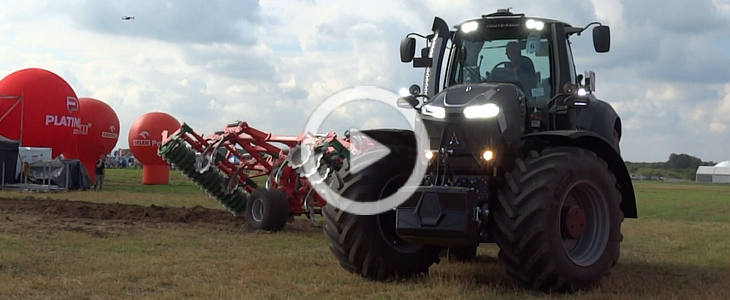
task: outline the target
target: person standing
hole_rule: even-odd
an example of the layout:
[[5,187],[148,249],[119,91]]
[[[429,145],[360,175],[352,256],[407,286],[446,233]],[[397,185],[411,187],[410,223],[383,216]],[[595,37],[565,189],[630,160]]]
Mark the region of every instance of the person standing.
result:
[[97,188],[101,191],[103,187],[104,178],[105,160],[105,155],[101,155],[99,159],[96,161],[95,170],[96,182],[94,186],[94,190],[98,189]]

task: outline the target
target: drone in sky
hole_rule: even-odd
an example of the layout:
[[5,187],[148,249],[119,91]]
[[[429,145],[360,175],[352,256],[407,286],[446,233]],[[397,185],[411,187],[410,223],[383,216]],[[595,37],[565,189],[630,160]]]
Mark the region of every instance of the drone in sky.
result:
[[120,19],[125,20],[133,20],[136,18],[133,16],[124,16]]

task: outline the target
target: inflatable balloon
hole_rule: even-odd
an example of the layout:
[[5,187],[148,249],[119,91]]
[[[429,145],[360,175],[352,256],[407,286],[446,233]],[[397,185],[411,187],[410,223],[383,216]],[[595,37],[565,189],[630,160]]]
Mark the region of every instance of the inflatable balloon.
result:
[[81,107],[79,114],[81,121],[80,127],[77,131],[78,146],[79,158],[86,169],[93,184],[95,181],[95,164],[101,155],[106,155],[110,153],[115,146],[118,140],[120,126],[118,117],[113,109],[107,104],[99,100],[92,98],[79,98],[79,102]]
[[34,68],[17,71],[0,80],[0,135],[15,140],[20,140],[21,146],[32,147],[51,147],[53,159],[61,153],[67,158],[78,158],[77,147],[77,140],[74,134],[81,122],[78,113],[80,109],[80,105],[75,93],[66,81],[50,71]]
[[143,184],[169,184],[169,165],[156,154],[161,141],[161,135],[163,130],[167,130],[171,133],[175,131],[180,127],[180,123],[173,117],[167,114],[160,112],[151,112],[141,116],[131,124],[128,136],[128,141],[130,150],[134,155],[143,165]]

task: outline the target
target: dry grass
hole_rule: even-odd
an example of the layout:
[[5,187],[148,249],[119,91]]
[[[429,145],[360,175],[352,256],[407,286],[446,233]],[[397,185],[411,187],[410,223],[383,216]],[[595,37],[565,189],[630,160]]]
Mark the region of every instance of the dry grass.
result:
[[[625,237],[622,247],[622,257],[610,276],[593,289],[572,294],[547,294],[520,289],[496,260],[497,246],[483,244],[476,262],[460,263],[443,261],[431,268],[429,276],[386,283],[367,281],[343,271],[330,254],[321,230],[309,226],[307,219],[298,219],[282,232],[273,234],[250,231],[242,227],[218,229],[187,224],[167,223],[160,224],[54,218],[50,216],[17,214],[0,211],[0,298],[52,298],[75,299],[140,298],[168,299],[191,298],[253,298],[270,299],[299,298],[438,298],[451,299],[493,298],[516,299],[530,298],[659,299],[675,298],[730,299],[730,221],[715,217],[716,211],[730,208],[730,186],[637,184],[641,213],[653,212],[650,217],[625,221],[623,229]],[[77,200],[135,202],[163,204],[176,203],[187,206],[206,203],[214,208],[217,204],[200,193],[185,195],[173,192],[116,191],[110,187],[109,191],[50,195]],[[689,198],[696,193],[721,196],[708,200],[715,209],[686,211],[685,205],[674,200],[680,192]],[[102,195],[115,195],[123,198],[103,199]],[[694,199],[696,207],[704,205],[703,200]],[[703,220],[708,214],[713,221]]]

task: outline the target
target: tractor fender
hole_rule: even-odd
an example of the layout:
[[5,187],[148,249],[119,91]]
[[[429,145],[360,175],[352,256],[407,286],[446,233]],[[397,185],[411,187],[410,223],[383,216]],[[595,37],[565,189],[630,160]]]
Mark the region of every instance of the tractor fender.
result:
[[637,218],[636,200],[631,179],[625,164],[620,155],[609,141],[605,138],[593,132],[581,130],[559,130],[557,131],[539,132],[526,135],[523,139],[525,150],[542,149],[549,146],[577,146],[592,151],[607,162],[609,168],[614,174],[617,180],[617,184],[622,196],[621,207],[626,218]]
[[588,95],[591,100],[590,105],[584,108],[577,110],[577,114],[576,125],[578,130],[585,130],[593,132],[608,140],[610,145],[620,154],[618,139],[614,140],[613,135],[616,130],[620,138],[621,129],[619,117],[611,105],[594,97],[593,95]]

